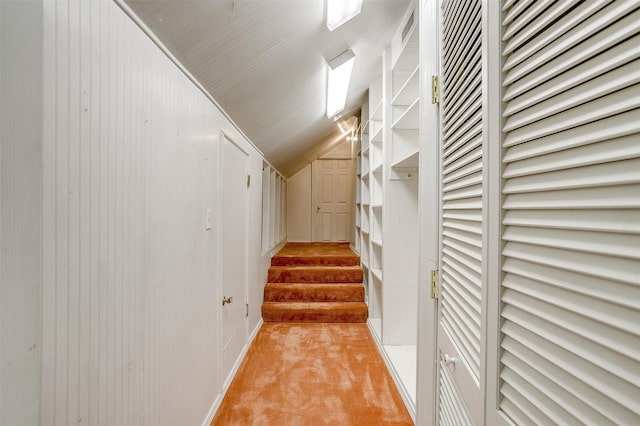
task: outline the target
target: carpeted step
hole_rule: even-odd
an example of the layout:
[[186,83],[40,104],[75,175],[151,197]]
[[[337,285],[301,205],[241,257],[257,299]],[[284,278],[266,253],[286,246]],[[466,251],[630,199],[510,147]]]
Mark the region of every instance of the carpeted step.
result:
[[368,315],[368,306],[363,302],[264,302],[262,306],[262,314],[264,322],[302,322],[335,323],[363,323],[367,321]]
[[363,280],[363,269],[359,266],[273,266],[269,268],[267,282],[272,283],[361,283]]
[[267,283],[264,290],[264,302],[302,301],[327,302],[333,301],[342,302],[364,302],[364,286],[360,283]]
[[360,264],[360,257],[351,250],[348,243],[289,243],[271,258],[271,266],[312,266],[316,265],[331,266],[355,266]]

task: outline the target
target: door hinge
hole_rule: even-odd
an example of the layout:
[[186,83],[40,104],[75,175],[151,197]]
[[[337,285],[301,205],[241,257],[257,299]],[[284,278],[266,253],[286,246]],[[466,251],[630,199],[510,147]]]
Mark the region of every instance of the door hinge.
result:
[[440,282],[439,274],[439,270],[432,270],[431,273],[431,290],[430,295],[431,299],[438,299],[439,297],[439,280]]
[[433,74],[432,79],[432,104],[436,104],[440,102],[440,83],[439,76]]
[[251,180],[251,176],[249,175],[247,175],[247,188],[250,188]]
[[246,310],[245,317],[248,317],[249,315],[249,305],[250,304],[246,303]]

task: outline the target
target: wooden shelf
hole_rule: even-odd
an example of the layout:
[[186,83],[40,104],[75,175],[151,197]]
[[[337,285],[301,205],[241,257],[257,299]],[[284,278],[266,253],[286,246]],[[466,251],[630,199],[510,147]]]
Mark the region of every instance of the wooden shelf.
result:
[[392,168],[415,169],[419,168],[419,149],[415,148],[413,151],[404,157],[397,160],[391,166]]
[[391,103],[397,106],[406,105],[410,105],[418,99],[419,95],[419,64],[411,73],[408,78],[400,89],[395,96]]
[[382,114],[383,106],[382,108],[383,102],[382,98],[371,113],[370,116],[370,121],[376,120],[377,121],[381,121],[383,116]]
[[419,128],[419,99],[416,99],[396,121],[392,124],[391,128],[394,130],[405,130],[410,129],[410,130]]
[[417,373],[416,369],[417,363],[417,345],[384,345],[385,352],[390,363],[389,367],[400,379],[402,386],[400,390],[408,396],[415,406],[416,400],[416,395]]
[[374,276],[376,278],[380,281],[384,280],[383,279],[382,269],[378,268],[373,268],[372,267],[371,272]]
[[383,139],[382,140],[383,134],[383,129],[381,125],[376,131],[372,137],[371,139],[371,143],[378,144],[382,143]]

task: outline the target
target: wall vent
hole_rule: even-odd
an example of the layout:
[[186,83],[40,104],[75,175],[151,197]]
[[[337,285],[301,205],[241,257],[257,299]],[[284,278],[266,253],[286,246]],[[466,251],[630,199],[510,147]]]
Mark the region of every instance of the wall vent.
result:
[[402,43],[404,43],[406,38],[410,31],[413,25],[414,21],[414,19],[415,11],[413,11],[409,17],[403,29],[402,34]]

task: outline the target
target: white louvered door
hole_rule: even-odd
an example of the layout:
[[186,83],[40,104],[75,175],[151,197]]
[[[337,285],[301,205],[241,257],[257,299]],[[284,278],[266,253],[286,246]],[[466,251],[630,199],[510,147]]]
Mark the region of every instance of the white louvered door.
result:
[[631,0],[603,1],[520,1],[503,1],[504,108],[503,265],[501,325],[499,360],[498,413],[519,425],[565,424],[640,425],[640,1]]
[[483,181],[482,177],[483,155],[482,116],[482,31],[481,27],[482,11],[481,0],[446,0],[441,3],[441,184],[441,201],[440,288],[437,353],[439,366],[438,419],[440,424],[481,424],[483,416],[483,398],[480,386],[481,343],[483,216]]

